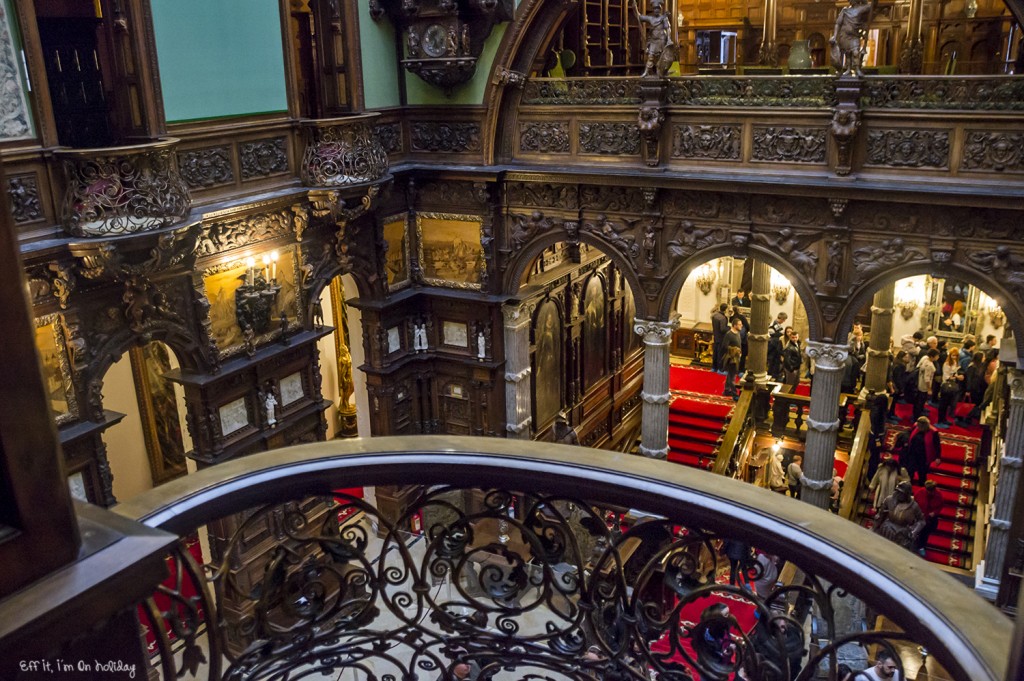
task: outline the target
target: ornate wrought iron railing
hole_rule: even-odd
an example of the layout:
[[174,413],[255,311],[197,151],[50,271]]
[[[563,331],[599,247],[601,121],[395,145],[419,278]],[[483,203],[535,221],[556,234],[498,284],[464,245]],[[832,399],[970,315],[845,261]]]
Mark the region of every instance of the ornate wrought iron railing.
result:
[[387,174],[389,166],[388,156],[373,127],[380,113],[366,113],[339,118],[300,121],[305,139],[305,147],[300,172],[304,185],[314,187],[330,187],[368,183],[382,178]]
[[113,236],[164,228],[184,220],[189,213],[191,202],[187,186],[178,172],[174,152],[178,139],[165,138],[155,142],[129,146],[89,149],[58,149],[53,152],[64,168],[65,188],[61,217],[64,229],[73,236],[84,237]]
[[[158,636],[165,679],[182,669],[197,672],[205,658],[196,638],[205,625],[210,678],[298,678],[304,674],[353,669],[374,679],[450,679],[477,668],[479,678],[650,679],[685,680],[696,670],[702,679],[811,679],[822,666],[835,680],[839,657],[868,643],[888,650],[907,640],[924,645],[954,679],[1003,680],[1011,641],[1010,621],[961,585],[908,552],[840,518],[754,486],[667,463],[594,450],[519,441],[434,436],[351,440],[288,448],[229,462],[171,482],[115,510],[182,536],[218,517],[237,513],[234,534],[216,547],[204,574],[184,550],[176,559],[176,581],[146,606],[148,627],[174,634],[185,646],[172,658],[165,632]],[[748,544],[793,563],[805,578],[781,587],[753,560],[738,563],[755,590],[716,582],[722,540]],[[331,490],[364,485],[427,485],[401,518],[384,518],[373,504]],[[900,630],[843,632],[836,629],[836,611],[848,592],[889,618]],[[265,566],[251,584],[239,579],[240,546],[267,545]],[[319,494],[338,498],[329,512],[314,511]],[[247,646],[225,647],[226,630],[245,637]],[[259,531],[259,518],[271,510],[277,519],[269,531]],[[338,523],[354,509],[366,515],[362,522]],[[815,617],[814,642],[805,634],[808,617]],[[411,525],[422,533],[410,536],[398,528]],[[273,506],[298,497],[308,501]]]

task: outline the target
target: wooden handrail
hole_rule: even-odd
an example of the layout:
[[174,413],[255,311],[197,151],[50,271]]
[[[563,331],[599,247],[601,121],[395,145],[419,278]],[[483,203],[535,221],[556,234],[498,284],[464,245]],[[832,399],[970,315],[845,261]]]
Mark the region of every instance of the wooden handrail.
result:
[[718,450],[712,470],[715,475],[726,475],[730,464],[736,454],[736,450],[742,436],[745,431],[754,390],[743,389],[741,392],[728,427]]
[[839,515],[844,518],[852,520],[855,512],[862,479],[869,457],[869,445],[871,437],[869,413],[867,409],[863,409],[850,451],[850,458],[840,499],[840,506]]

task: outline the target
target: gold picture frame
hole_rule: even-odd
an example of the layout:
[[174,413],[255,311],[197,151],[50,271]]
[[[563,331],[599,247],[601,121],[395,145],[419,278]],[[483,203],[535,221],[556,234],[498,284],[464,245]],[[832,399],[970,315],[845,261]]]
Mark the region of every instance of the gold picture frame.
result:
[[169,350],[162,342],[152,342],[142,347],[129,348],[129,355],[146,448],[154,486],[187,474],[184,442],[181,430],[178,406],[173,384],[162,376],[171,370]]
[[482,286],[485,261],[481,237],[483,220],[481,216],[426,212],[416,214],[416,225],[419,263],[424,283],[437,286],[473,290],[481,290]]
[[[248,269],[246,258],[240,258],[206,269],[203,273],[203,289],[208,302],[211,333],[219,351],[226,357],[245,351],[245,339],[237,321],[235,293],[242,284]],[[276,265],[277,283],[281,288],[271,314],[271,322],[269,330],[254,339],[257,344],[271,341],[280,334],[279,316],[283,311],[289,319],[289,327],[303,317],[300,306],[299,283],[297,275],[300,270],[298,250],[292,245],[278,250],[278,258]],[[253,255],[258,268],[262,266],[262,256],[270,254],[270,250]]]
[[409,213],[404,213],[388,217],[383,220],[382,231],[387,247],[385,266],[389,291],[393,292],[403,288],[410,284],[410,253],[408,227]]
[[73,382],[71,364],[63,316],[59,314],[51,314],[36,318],[36,344],[40,357],[44,380],[52,414],[57,425],[62,425],[78,418],[79,412]]

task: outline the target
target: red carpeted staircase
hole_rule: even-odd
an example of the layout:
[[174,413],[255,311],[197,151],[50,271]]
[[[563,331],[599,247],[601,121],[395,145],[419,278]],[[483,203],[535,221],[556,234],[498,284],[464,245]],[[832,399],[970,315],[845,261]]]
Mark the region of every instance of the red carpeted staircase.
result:
[[[980,449],[980,438],[946,430],[939,433],[942,444],[940,460],[935,461],[926,478],[934,481],[947,502],[941,513],[937,530],[930,535],[925,551],[925,558],[929,561],[952,567],[969,570],[974,568],[972,558],[980,463],[977,459]],[[864,508],[861,522],[866,527],[872,527],[873,509],[868,509],[869,499],[865,482],[862,500]],[[886,439],[886,448],[891,449],[899,433],[906,430],[902,425],[888,428]],[[914,486],[915,493],[921,488]]]
[[670,405],[669,421],[668,460],[678,463],[707,470],[713,466],[723,434],[726,429],[734,407],[732,399],[722,396],[724,388],[724,376],[708,370],[685,367],[672,367],[670,373],[670,387],[674,398]]

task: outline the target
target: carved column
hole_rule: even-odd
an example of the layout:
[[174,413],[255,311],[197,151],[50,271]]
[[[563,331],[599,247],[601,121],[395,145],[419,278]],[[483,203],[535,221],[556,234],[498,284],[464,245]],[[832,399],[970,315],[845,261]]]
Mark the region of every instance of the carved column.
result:
[[765,0],[763,31],[763,39],[759,50],[758,59],[760,65],[776,66],[778,62],[777,35],[776,25],[777,17],[777,0]]
[[534,306],[530,304],[509,304],[502,307],[504,323],[506,420],[506,437],[516,439],[531,439],[532,410],[530,384],[531,367],[529,349],[530,320]]
[[993,504],[990,508],[988,538],[985,549],[985,581],[990,589],[1002,578],[1003,564],[1006,557],[1010,526],[1018,488],[1021,483],[1021,469],[1024,462],[1024,371],[1017,369],[1008,369],[1007,376],[1010,392],[1003,446]]
[[670,341],[673,332],[679,325],[678,316],[674,316],[669,322],[661,322],[638,319],[634,319],[634,331],[643,337],[645,343],[642,421],[640,453],[648,457],[665,459],[668,452],[668,431],[670,395],[669,391]]
[[829,505],[838,429],[840,422],[838,418],[838,406],[842,374],[849,349],[844,345],[807,341],[806,355],[815,362],[815,367],[811,395],[803,470],[801,499],[820,508],[827,509]]
[[767,350],[769,337],[768,332],[770,321],[770,267],[767,263],[754,259],[752,278],[750,322],[750,328],[748,334],[748,345],[747,368],[759,385],[767,382]]
[[907,37],[902,46],[899,62],[899,69],[902,74],[921,74],[923,65],[923,43],[921,39],[921,33],[923,6],[923,0],[911,0],[908,14]]
[[895,283],[890,283],[875,294],[871,311],[870,343],[868,348],[865,377],[865,388],[880,393],[886,390],[889,359],[889,346],[892,339]]

